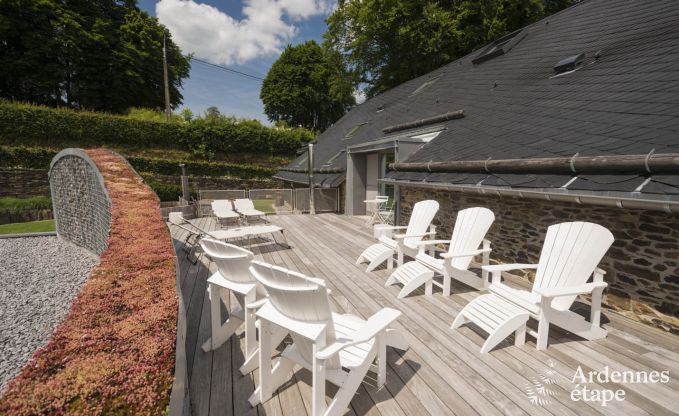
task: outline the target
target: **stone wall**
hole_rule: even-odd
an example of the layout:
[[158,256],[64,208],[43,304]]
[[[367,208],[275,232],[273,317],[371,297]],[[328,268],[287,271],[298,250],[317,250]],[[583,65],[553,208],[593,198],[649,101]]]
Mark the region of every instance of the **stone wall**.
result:
[[[493,250],[490,259],[503,263],[537,263],[547,227],[552,224],[569,221],[591,221],[607,227],[615,235],[615,242],[599,266],[607,271],[605,279],[610,285],[604,292],[604,304],[631,318],[655,325],[679,333],[679,217],[658,211],[632,210],[510,197],[465,194],[461,192],[410,187],[401,187],[400,223],[406,224],[415,202],[426,199],[436,199],[440,204],[440,209],[435,219],[439,238],[450,238],[457,212],[462,209],[475,206],[485,206],[495,213],[496,219],[488,234]],[[525,273],[524,278],[532,279],[532,273]]]
[[[196,190],[228,190],[233,189],[237,190],[242,189],[248,190],[251,189],[272,189],[287,188],[284,182],[276,179],[246,179],[223,177],[211,177],[189,176],[189,183],[192,188]],[[175,185],[181,185],[181,176],[150,174],[143,174],[145,180],[153,180],[164,184]]]
[[86,154],[81,149],[65,149],[54,157],[51,163],[49,176],[56,229],[59,236],[85,248],[99,255],[107,248],[111,218],[111,201],[104,185],[103,179],[96,166]]
[[0,197],[11,196],[15,197],[46,196],[50,196],[50,187],[48,177],[48,173],[46,170],[32,169],[8,169],[4,168],[0,170]]

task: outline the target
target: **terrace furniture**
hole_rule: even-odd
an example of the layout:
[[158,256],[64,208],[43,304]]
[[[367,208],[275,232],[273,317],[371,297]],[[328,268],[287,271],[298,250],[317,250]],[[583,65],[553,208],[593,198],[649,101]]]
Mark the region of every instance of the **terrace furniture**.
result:
[[393,211],[395,203],[393,201],[390,205],[388,197],[385,196],[386,200],[383,207],[377,211],[377,221],[381,224],[393,224],[394,217],[394,213]]
[[[386,347],[388,343],[388,327],[402,314],[397,310],[384,308],[366,320],[350,314],[338,314],[331,311],[327,288],[322,280],[308,278],[298,273],[289,273],[284,269],[253,261],[251,268],[252,273],[268,292],[269,298],[256,314],[260,323],[260,350],[269,350],[271,325],[280,326],[290,333],[293,342],[285,348],[272,369],[271,355],[260,354],[259,373],[259,383],[249,400],[252,406],[265,402],[272,397],[272,392],[276,390],[291,377],[294,365],[300,365],[312,372],[312,387],[311,416],[335,416],[343,414],[368,371],[376,360],[378,387],[382,387],[386,380]],[[338,389],[330,404],[326,403],[326,380],[336,385]]]
[[197,246],[197,242],[202,238],[208,235],[207,232],[186,220],[181,212],[170,212],[168,218],[170,223],[175,226],[182,229],[186,232],[186,236],[184,240],[183,249],[187,254],[187,258],[194,264],[196,264],[198,259],[195,255],[195,249]]
[[[268,224],[264,225],[256,225],[212,231],[208,235],[215,239],[220,240],[248,239],[248,245],[252,245],[252,239],[256,237],[260,237],[264,235],[270,234],[276,244],[279,244],[289,248],[290,247],[285,236],[283,228],[272,224]],[[282,236],[283,244],[279,243],[276,237],[278,235]]]
[[228,224],[228,220],[235,219],[240,223],[240,215],[234,211],[230,200],[214,200],[211,204],[213,213],[218,220],[221,225],[223,223]]
[[[206,352],[217,349],[222,345],[244,324],[245,354],[245,362],[240,368],[241,373],[245,375],[256,369],[259,362],[255,323],[256,323],[255,311],[262,305],[266,297],[266,292],[250,273],[249,266],[254,257],[253,253],[240,247],[208,238],[204,238],[200,242],[201,247],[217,266],[218,270],[207,280],[211,309],[211,338],[202,344],[202,349]],[[229,316],[225,323],[221,323],[221,302],[228,308],[229,302],[229,292],[234,295],[238,303],[237,307],[229,311]],[[279,328],[275,328],[272,334],[274,349],[284,338],[288,333]]]
[[[356,262],[357,265],[363,262],[369,262],[366,272],[374,270],[377,266],[386,261],[389,269],[393,268],[393,257],[396,252],[397,256],[397,263],[399,267],[403,265],[403,258],[404,254],[415,257],[423,237],[432,237],[436,235],[434,227],[430,225],[439,207],[438,201],[430,200],[426,200],[415,203],[408,226],[395,226],[387,227],[393,230],[401,230],[406,229],[405,234],[396,234],[391,238],[384,236],[380,237],[377,243],[372,245],[362,252]],[[431,230],[426,232],[427,228]]]
[[[489,265],[490,242],[484,238],[495,218],[493,212],[487,208],[477,207],[462,210],[458,212],[451,240],[426,240],[419,243],[419,251],[414,260],[405,264],[394,271],[386,282],[386,286],[401,282],[403,287],[397,298],[403,298],[423,284],[425,285],[425,295],[432,295],[432,285],[441,287],[445,296],[449,296],[451,287],[451,277],[477,289],[487,289],[489,283],[488,278],[488,272],[482,269],[481,277],[469,270],[471,262],[475,256],[482,255],[482,265]],[[425,247],[432,247],[438,244],[449,244],[449,249],[438,258],[425,253]],[[442,285],[433,279],[435,273],[440,273],[443,277]],[[483,247],[478,249],[482,243]]]
[[371,214],[367,221],[366,220],[366,225],[371,225],[379,222],[379,212],[382,210],[383,206],[387,204],[388,200],[388,196],[381,196],[379,195],[372,199],[362,201],[366,204],[367,211]]
[[[570,222],[549,226],[538,264],[512,264],[483,266],[484,270],[492,273],[492,282],[489,288],[491,293],[480,296],[464,307],[453,322],[452,328],[457,328],[466,322],[473,322],[490,334],[480,352],[485,353],[491,350],[512,332],[516,332],[515,343],[521,346],[524,342],[527,322],[530,317],[538,320],[538,331],[527,331],[536,338],[537,349],[542,350],[547,347],[549,325],[554,324],[572,333],[589,340],[604,338],[608,332],[600,326],[602,290],[608,285],[602,280],[605,272],[597,266],[615,239],[609,230],[597,224],[585,222]],[[501,282],[501,272],[528,268],[537,269],[534,283],[531,291],[513,288]],[[591,310],[589,322],[583,317],[569,310],[579,294],[591,294]],[[589,275],[593,275],[593,282],[587,283]]]
[[245,218],[246,222],[251,218],[259,218],[266,222],[266,214],[259,210],[255,209],[254,204],[252,200],[245,198],[240,199],[235,199],[234,204],[235,210]]

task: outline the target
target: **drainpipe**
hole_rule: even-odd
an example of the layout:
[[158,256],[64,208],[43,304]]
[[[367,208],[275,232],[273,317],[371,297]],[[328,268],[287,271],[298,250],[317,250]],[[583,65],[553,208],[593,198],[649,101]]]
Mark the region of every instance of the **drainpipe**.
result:
[[190,198],[189,191],[189,183],[187,173],[186,164],[183,163],[179,164],[179,165],[181,169],[181,177],[182,197],[186,203],[187,202],[188,202]]
[[308,147],[308,166],[309,188],[309,200],[310,214],[315,216],[315,210],[314,181],[314,159],[313,144],[309,142]]

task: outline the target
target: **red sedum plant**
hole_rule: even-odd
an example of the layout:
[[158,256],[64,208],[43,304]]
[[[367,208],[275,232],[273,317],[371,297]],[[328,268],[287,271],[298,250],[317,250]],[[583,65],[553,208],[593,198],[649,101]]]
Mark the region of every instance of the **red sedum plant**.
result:
[[29,362],[7,388],[0,401],[0,414],[17,415],[42,414],[125,414],[158,415],[167,411],[173,377],[178,299],[176,294],[175,253],[168,230],[161,216],[158,199],[153,192],[120,156],[103,149],[85,150],[99,168],[112,201],[112,219],[108,248],[101,256],[101,260],[76,298],[64,320],[53,333],[47,346],[37,351]]

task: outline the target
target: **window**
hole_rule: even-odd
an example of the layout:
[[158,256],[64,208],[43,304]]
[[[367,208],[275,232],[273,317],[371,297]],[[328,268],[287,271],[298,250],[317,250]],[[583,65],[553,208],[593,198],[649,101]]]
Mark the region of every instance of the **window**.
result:
[[308,154],[301,159],[300,160],[296,165],[297,167],[301,167],[307,163],[308,158]]
[[527,30],[518,30],[496,40],[489,45],[477,56],[472,61],[473,64],[479,64],[488,60],[506,53],[523,39],[527,34]]
[[435,83],[440,78],[440,74],[439,76],[434,77],[426,81],[410,94],[411,97],[416,95],[420,93],[428,88]]
[[344,139],[348,139],[354,136],[364,125],[368,124],[367,122],[365,123],[361,123],[355,126],[346,134]]
[[343,150],[334,155],[328,160],[325,162],[323,166],[329,166],[333,164],[345,151]]
[[[379,155],[379,165],[378,178],[380,179],[385,178],[388,171],[388,165],[395,162],[395,157],[393,153],[385,153]],[[390,200],[393,201],[394,195],[394,185],[378,182],[378,191],[379,195],[384,195],[389,196]]]

